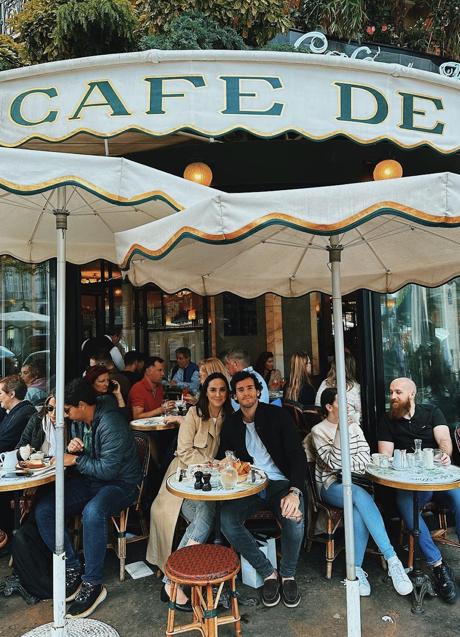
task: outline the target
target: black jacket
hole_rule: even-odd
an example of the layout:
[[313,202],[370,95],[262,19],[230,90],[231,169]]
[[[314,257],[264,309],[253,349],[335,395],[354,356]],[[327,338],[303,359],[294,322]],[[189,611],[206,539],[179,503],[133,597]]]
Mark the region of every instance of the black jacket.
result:
[[[78,456],[75,466],[79,473],[89,478],[90,482],[97,484],[106,483],[122,483],[132,487],[141,481],[141,469],[136,445],[133,434],[126,417],[120,409],[114,405],[113,401],[98,398],[92,426],[92,451],[91,456],[85,452]],[[78,422],[72,422],[72,437],[77,436],[83,440],[84,423]]]
[[36,450],[40,450],[45,440],[45,433],[43,429],[42,420],[43,416],[38,413],[34,413],[29,419],[25,428],[16,447],[17,448],[28,444]]
[[9,451],[15,449],[18,442],[31,416],[37,413],[33,405],[29,401],[25,400],[20,402],[7,414],[4,417],[0,422],[0,452]]
[[[282,408],[259,402],[255,414],[255,429],[260,438],[277,467],[290,480],[290,486],[296,487],[303,491],[305,484],[307,468],[306,457],[296,425],[288,412]],[[241,410],[225,418],[221,432],[220,445],[216,458],[224,458],[226,450],[232,450],[239,459],[253,463],[253,459],[248,453],[245,442],[246,432],[246,426],[243,421]]]

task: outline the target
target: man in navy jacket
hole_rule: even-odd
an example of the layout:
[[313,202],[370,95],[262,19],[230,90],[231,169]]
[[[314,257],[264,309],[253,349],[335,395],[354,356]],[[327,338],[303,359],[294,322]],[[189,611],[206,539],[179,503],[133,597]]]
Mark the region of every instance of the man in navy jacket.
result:
[[[64,458],[64,466],[74,468],[67,472],[65,490],[65,514],[70,515],[82,514],[85,568],[81,574],[80,563],[67,531],[65,535],[66,567],[66,601],[73,601],[67,612],[67,617],[88,617],[106,597],[107,592],[102,583],[107,537],[107,520],[134,502],[141,477],[141,470],[135,441],[125,415],[115,404],[104,397],[96,398],[94,390],[84,379],[76,379],[66,386],[64,400],[64,412],[74,423],[74,432],[78,433],[69,443]],[[38,502],[35,513],[36,522],[42,539],[52,552],[55,538],[55,509],[54,494],[52,490]]]
[[[282,597],[285,607],[297,607],[301,599],[295,579],[297,564],[304,533],[304,512],[303,491],[307,472],[306,458],[297,429],[290,415],[282,408],[259,402],[261,386],[256,376],[248,371],[241,371],[232,376],[231,385],[233,399],[239,403],[240,409],[230,417],[225,419],[222,430],[218,458],[223,458],[226,450],[232,450],[239,460],[250,462],[265,472],[269,481],[265,490],[256,495],[224,502],[221,511],[221,524],[223,532],[231,544],[263,577],[262,603],[269,607],[277,605]],[[282,528],[281,536],[282,552],[279,575],[259,548],[254,538],[244,525],[245,520],[258,510],[270,508],[278,518]]]
[[27,386],[18,375],[11,375],[4,378],[0,381],[0,404],[4,411],[4,415],[0,422],[0,452],[14,450],[31,416],[37,413],[35,408],[28,400],[24,400],[27,390]]

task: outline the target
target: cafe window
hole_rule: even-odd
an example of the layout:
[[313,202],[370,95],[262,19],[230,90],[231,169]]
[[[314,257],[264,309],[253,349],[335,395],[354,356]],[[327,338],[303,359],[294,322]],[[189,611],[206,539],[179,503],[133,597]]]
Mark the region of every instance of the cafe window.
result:
[[8,256],[1,256],[0,261],[0,377],[19,371],[22,365],[35,362],[46,380],[49,389],[50,380],[54,374],[54,356],[51,352],[50,334],[55,332],[51,324],[55,322],[51,309],[51,295],[55,295],[52,289],[50,273],[50,262],[35,264],[24,263]]
[[460,419],[460,394],[459,390],[460,372],[460,338],[459,334],[460,308],[460,279],[456,279],[444,285],[431,289],[413,285],[406,286],[396,293],[381,296],[381,306],[384,374],[386,395],[388,401],[388,388],[392,379],[399,377],[411,377],[417,385],[417,402],[422,403],[431,403],[441,408],[449,423],[457,423]]
[[181,291],[175,294],[167,294],[160,291],[153,291],[149,290],[146,295],[147,305],[147,327],[153,329],[182,330],[185,328],[203,328],[203,300],[201,296],[187,290]]
[[202,297],[188,290],[182,290],[175,294],[169,294],[153,289],[146,289],[145,296],[145,313],[147,330],[146,337],[145,350],[151,355],[156,355],[165,359],[169,372],[175,364],[175,350],[180,347],[188,347],[191,351],[192,360],[196,362],[204,358],[204,306]]
[[230,293],[223,293],[223,300],[224,328],[224,336],[248,336],[257,335],[257,304],[256,299],[244,299]]

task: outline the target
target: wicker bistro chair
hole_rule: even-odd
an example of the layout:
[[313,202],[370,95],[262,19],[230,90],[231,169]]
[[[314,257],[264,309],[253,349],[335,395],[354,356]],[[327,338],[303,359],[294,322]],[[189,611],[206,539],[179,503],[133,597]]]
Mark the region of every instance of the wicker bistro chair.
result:
[[[145,479],[148,473],[150,457],[149,442],[148,438],[143,434],[135,432],[134,436],[142,469],[142,479],[138,489],[137,497],[135,501],[132,505],[121,511],[119,515],[111,517],[111,522],[114,533],[114,537],[112,542],[108,544],[108,548],[112,548],[116,553],[120,563],[120,581],[125,580],[126,548],[127,544],[144,540],[148,538],[149,534],[148,524],[145,519],[142,508],[142,499]],[[132,509],[137,516],[140,533],[136,535],[127,537],[127,529],[129,514]]]
[[[304,440],[304,445],[307,456],[307,468],[308,514],[308,522],[306,534],[306,545],[307,551],[310,551],[313,542],[319,542],[325,544],[326,548],[326,575],[327,579],[331,579],[332,575],[332,568],[334,560],[344,547],[343,543],[337,544],[335,538],[335,534],[337,530],[343,523],[343,509],[335,507],[323,502],[318,493],[315,477],[315,455],[310,432]],[[324,527],[324,532],[317,533],[317,526]]]
[[[165,574],[172,584],[171,593],[168,609],[166,636],[192,631],[198,631],[205,637],[218,637],[218,626],[233,623],[236,637],[241,637],[241,627],[236,590],[236,577],[240,569],[240,563],[237,555],[232,549],[217,545],[201,544],[184,547],[174,552],[170,555],[165,566]],[[178,585],[187,585],[191,587],[191,602],[193,610],[193,621],[187,624],[175,626],[175,604]],[[226,581],[230,582],[231,596],[231,614],[217,616],[217,609],[223,587]],[[216,586],[217,590],[215,596],[213,590]]]
[[287,400],[283,400],[283,407],[291,414],[299,432],[303,437],[310,433],[312,427],[320,422],[323,419],[318,410],[315,406],[307,407],[309,408],[302,407],[297,403]]

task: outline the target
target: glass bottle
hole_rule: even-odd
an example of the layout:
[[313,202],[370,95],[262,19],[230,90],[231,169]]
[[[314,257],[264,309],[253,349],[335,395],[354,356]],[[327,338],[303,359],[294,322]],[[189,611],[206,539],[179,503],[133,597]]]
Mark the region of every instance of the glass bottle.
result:
[[235,468],[233,463],[236,459],[232,451],[225,451],[225,457],[224,467],[220,473],[220,479],[222,486],[225,490],[230,490],[234,489],[237,483],[238,478],[238,474]]
[[423,459],[422,444],[422,440],[420,439],[415,439],[414,442],[414,455],[415,467],[419,467],[423,466]]

